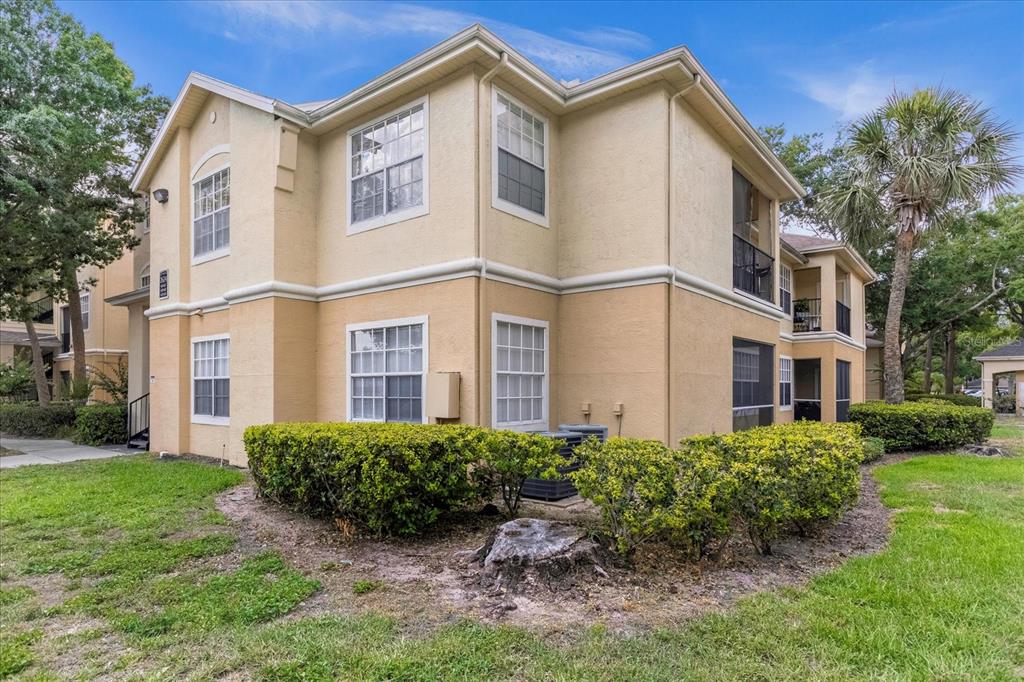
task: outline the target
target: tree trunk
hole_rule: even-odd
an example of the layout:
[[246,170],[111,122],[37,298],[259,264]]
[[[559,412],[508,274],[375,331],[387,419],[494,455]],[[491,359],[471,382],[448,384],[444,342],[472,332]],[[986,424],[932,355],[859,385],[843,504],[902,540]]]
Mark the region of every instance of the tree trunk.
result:
[[931,375],[933,366],[933,338],[929,336],[926,343],[924,362],[923,392],[930,395],[932,386],[932,379]]
[[905,394],[901,360],[900,337],[901,320],[915,238],[913,230],[904,230],[897,236],[896,254],[885,325],[884,372],[885,399],[887,403],[903,403]]
[[954,379],[956,352],[956,331],[955,327],[951,326],[947,329],[944,365],[945,383],[944,392],[951,395],[954,391]]
[[82,311],[79,286],[76,273],[73,271],[65,276],[65,288],[68,299],[69,315],[71,330],[71,339],[73,355],[73,366],[72,377],[75,385],[84,385],[86,378],[86,367],[84,331],[82,321]]
[[37,392],[37,399],[41,407],[48,407],[50,400],[49,387],[46,378],[41,349],[37,333],[30,313],[25,316],[24,322],[29,339],[31,350],[33,374]]

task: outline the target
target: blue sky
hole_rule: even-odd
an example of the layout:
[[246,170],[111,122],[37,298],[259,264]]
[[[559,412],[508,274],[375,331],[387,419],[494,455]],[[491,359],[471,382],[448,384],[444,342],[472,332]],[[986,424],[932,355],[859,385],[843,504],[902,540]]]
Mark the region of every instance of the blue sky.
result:
[[680,44],[686,44],[754,125],[784,123],[790,131],[835,133],[845,123],[872,108],[894,89],[939,84],[968,92],[1024,134],[1024,2],[701,3],[534,3],[246,2],[60,2],[90,30],[105,35],[142,81],[172,99],[192,69],[291,103],[337,97],[470,24],[481,21],[556,77],[585,79]]

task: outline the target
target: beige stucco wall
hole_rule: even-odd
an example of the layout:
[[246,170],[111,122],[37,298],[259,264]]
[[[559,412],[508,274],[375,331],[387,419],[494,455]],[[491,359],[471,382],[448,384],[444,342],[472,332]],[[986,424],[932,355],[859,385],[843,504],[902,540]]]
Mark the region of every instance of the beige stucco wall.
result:
[[865,375],[864,352],[842,343],[831,341],[821,341],[819,342],[797,342],[792,344],[794,359],[813,359],[817,358],[821,360],[821,420],[827,422],[836,421],[836,360],[843,360],[851,363],[850,372],[850,392],[851,404],[865,401]]
[[[994,383],[994,375],[1011,372],[1016,372],[1015,382],[1024,382],[1024,359],[1007,359],[1005,360],[985,360],[982,364],[982,385],[984,393],[983,402],[985,407],[992,407],[995,388]],[[1024,413],[1024,392],[1017,386],[1018,413]]]

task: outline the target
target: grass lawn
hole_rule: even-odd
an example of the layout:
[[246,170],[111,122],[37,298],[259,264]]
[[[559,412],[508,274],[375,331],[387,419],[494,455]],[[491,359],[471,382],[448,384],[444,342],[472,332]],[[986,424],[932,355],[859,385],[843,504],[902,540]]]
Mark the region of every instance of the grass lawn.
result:
[[558,642],[524,630],[461,621],[426,632],[384,617],[283,617],[319,588],[316,582],[287,567],[271,548],[229,561],[237,537],[213,506],[215,494],[243,480],[238,472],[190,462],[161,462],[146,456],[2,471],[0,483],[0,675],[25,679],[114,677],[210,679],[234,671],[237,679],[294,680],[570,679],[827,680],[1014,680],[1024,672],[1024,459],[939,455],[918,457],[876,469],[886,505],[898,509],[891,545],[881,554],[852,561],[802,588],[766,593],[743,601],[727,612],[698,619],[681,628],[625,637],[594,628]]

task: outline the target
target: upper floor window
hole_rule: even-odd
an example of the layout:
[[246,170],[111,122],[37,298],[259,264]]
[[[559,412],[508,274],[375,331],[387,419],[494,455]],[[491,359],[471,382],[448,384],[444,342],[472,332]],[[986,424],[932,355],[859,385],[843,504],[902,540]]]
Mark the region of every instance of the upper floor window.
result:
[[86,292],[80,294],[82,325],[83,330],[88,330],[90,326],[90,294]]
[[139,284],[140,288],[145,288],[150,286],[150,267],[148,264],[140,271],[140,280]]
[[494,154],[492,160],[492,199],[495,207],[547,227],[547,121],[504,94],[494,90]]
[[150,216],[151,214],[151,201],[149,195],[147,194],[142,197],[142,207],[144,214],[142,228],[143,233],[149,233],[151,228]]
[[762,232],[758,223],[758,213],[760,201],[759,193],[744,176],[734,169],[733,174],[733,287],[770,302],[774,301],[774,257],[762,249]]
[[780,304],[783,311],[787,314],[791,314],[792,296],[792,269],[783,264],[780,264]]
[[410,107],[388,115],[349,134],[350,177],[349,200],[349,234],[359,232],[421,215],[426,212],[427,166],[427,101],[421,100]]
[[193,183],[193,260],[201,257],[205,260],[226,253],[230,243],[230,168],[223,168]]

